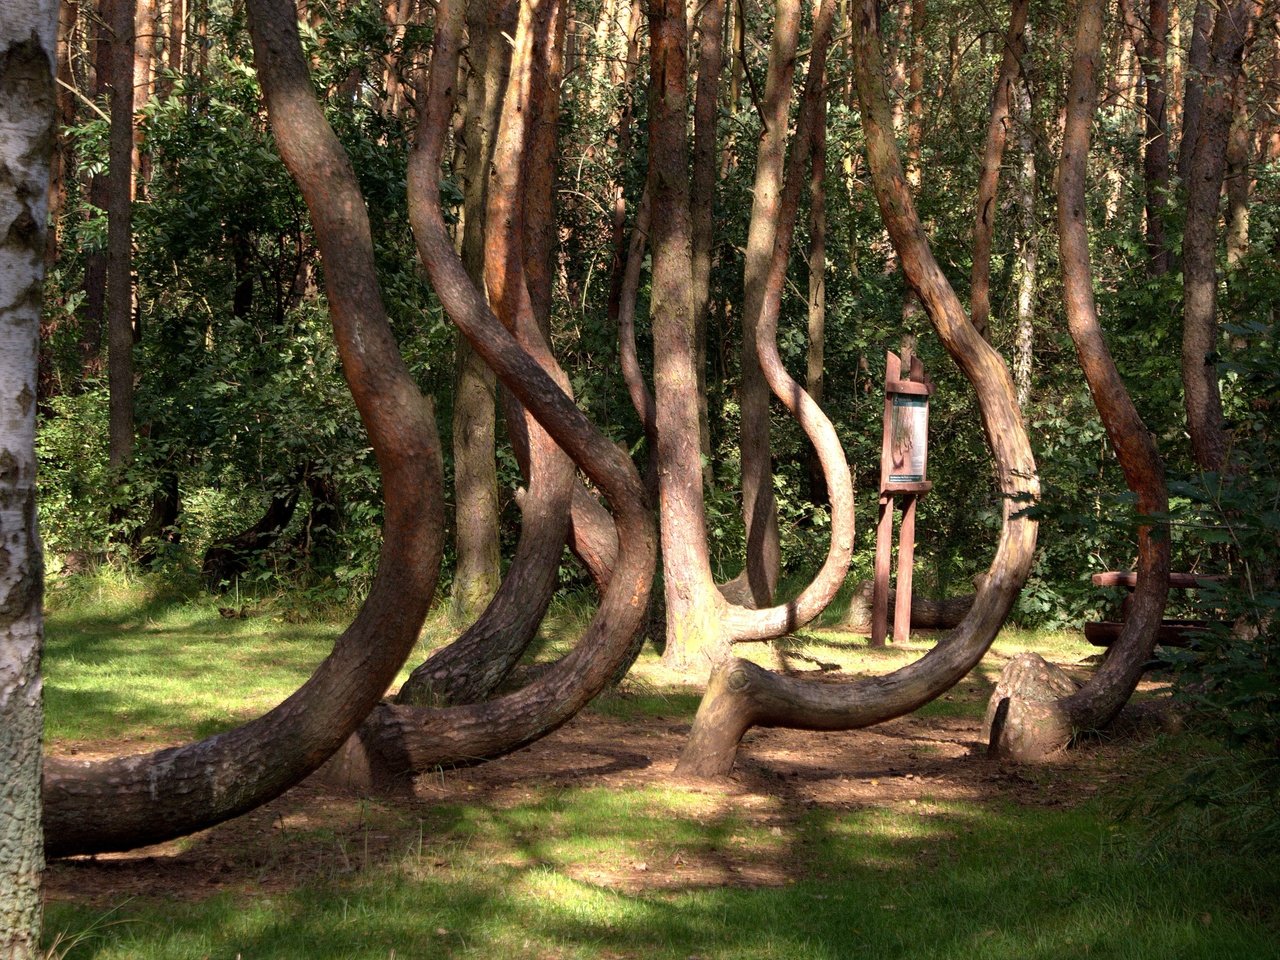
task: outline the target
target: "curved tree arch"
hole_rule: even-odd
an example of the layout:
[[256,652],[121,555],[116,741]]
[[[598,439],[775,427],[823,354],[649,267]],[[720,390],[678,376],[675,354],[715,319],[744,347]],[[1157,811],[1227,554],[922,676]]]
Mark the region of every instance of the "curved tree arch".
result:
[[[1035,464],[1009,372],[1001,357],[979,334],[932,255],[906,183],[886,91],[875,0],[863,0],[852,17],[858,51],[856,78],[872,180],[883,219],[910,285],[920,297],[940,339],[974,387],[987,440],[995,460],[999,488],[1004,500],[1002,530],[994,559],[964,620],[920,660],[885,676],[836,685],[781,676],[740,658],[725,662],[715,669],[676,773],[696,777],[724,776],[731,770],[742,735],[753,726],[783,726],[805,729],[847,730],[869,726],[912,711],[954,685],[976,665],[994,639],[1030,570],[1036,539],[1037,522],[1019,512],[1019,502],[1036,498],[1039,490]],[[788,175],[787,191],[799,197],[800,163]],[[797,199],[789,197],[784,214],[793,224]],[[802,156],[807,139],[797,135],[796,157]],[[790,238],[790,225],[780,225],[780,236]]]
[[[1162,461],[1154,442],[1132,402],[1103,337],[1094,296],[1088,243],[1086,180],[1091,126],[1097,99],[1097,72],[1104,15],[1103,0],[1083,0],[1079,7],[1072,72],[1068,91],[1058,190],[1058,232],[1067,321],[1088,386],[1130,490],[1136,494],[1139,513],[1148,517],[1168,513],[1168,499]],[[1154,646],[1167,598],[1171,548],[1166,524],[1139,526],[1137,584],[1122,633],[1097,671],[1079,691],[1061,700],[1038,703],[1014,696],[999,702],[989,738],[994,754],[1018,760],[1037,760],[1066,746],[1078,732],[1098,730],[1110,723],[1132,695]]]
[[[347,780],[397,781],[431,766],[472,762],[515,750],[553,731],[589,702],[634,654],[634,642],[644,624],[656,557],[655,528],[641,480],[628,456],[608,441],[497,319],[468,276],[452,245],[441,212],[438,186],[441,154],[453,102],[462,9],[460,0],[442,0],[437,9],[437,25],[426,99],[409,165],[409,210],[419,254],[445,310],[502,382],[607,496],[614,511],[619,543],[616,561],[599,607],[575,649],[522,689],[484,703],[437,709],[385,703],[376,708],[337,760]],[[521,7],[511,81],[520,83],[516,96],[527,97],[536,22],[554,14],[556,0]],[[519,273],[519,223],[508,223],[504,250],[513,280]],[[506,116],[518,121],[524,110],[517,104]],[[524,139],[508,129],[515,145]]]
[[344,743],[384,693],[413,646],[430,603],[438,573],[443,541],[441,460],[433,411],[409,374],[391,334],[376,277],[368,216],[349,162],[316,101],[298,40],[295,10],[287,1],[252,0],[249,7],[255,54],[276,140],[310,210],[322,256],[335,339],[347,380],[375,453],[384,485],[385,517],[378,571],[365,604],[308,681],[275,709],[235,729],[186,746],[97,762],[49,759],[43,779],[47,853],[54,856],[128,849],[181,836],[239,815],[273,798],[315,770]]
[[[779,637],[813,619],[827,606],[843,582],[853,550],[853,496],[848,466],[831,422],[777,361],[773,337],[760,331],[769,284],[762,269],[756,306],[762,319],[750,323],[757,332],[757,361],[768,385],[822,454],[831,496],[831,538],[824,564],[811,581],[792,602],[756,609],[733,603],[715,585],[708,555],[698,432],[698,390],[695,305],[689,291],[695,289],[692,218],[689,188],[687,138],[686,24],[683,6],[668,0],[654,0],[650,7],[651,59],[649,166],[648,188],[653,256],[651,306],[653,321],[655,395],[667,616],[667,665],[680,669],[712,664],[727,656],[732,642]],[[795,24],[788,21],[777,29],[770,55],[771,94],[784,116],[795,62]],[[819,48],[828,44],[834,8],[816,19],[809,83],[820,83]],[[776,227],[756,245],[771,258],[778,242]],[[785,120],[771,123],[771,136],[781,137],[779,150],[785,150]],[[699,153],[696,162],[711,162],[713,155]],[[767,529],[762,510],[757,532]],[[755,579],[767,582],[763,569]]]
[[[505,418],[516,457],[529,485],[521,500],[521,533],[512,561],[497,591],[473,625],[415,669],[397,694],[396,702],[421,706],[475,703],[486,698],[499,686],[533,640],[550,604],[569,525],[571,499],[577,486],[575,465],[510,393],[504,390]],[[548,205],[528,212],[538,191],[525,190],[525,151],[535,152],[549,138],[554,149],[555,129],[545,116],[556,111],[548,101],[559,97],[559,43],[564,18],[558,5],[541,4],[524,58],[510,57],[506,94],[487,164],[483,233],[486,238],[483,275],[493,311],[567,394],[569,380],[554,359],[544,333],[549,305],[545,296],[536,304],[526,274],[526,264],[542,273],[532,285],[549,288],[551,278],[545,266],[546,252],[543,244],[523,242],[528,233],[535,242],[547,232],[540,223],[554,214]]]

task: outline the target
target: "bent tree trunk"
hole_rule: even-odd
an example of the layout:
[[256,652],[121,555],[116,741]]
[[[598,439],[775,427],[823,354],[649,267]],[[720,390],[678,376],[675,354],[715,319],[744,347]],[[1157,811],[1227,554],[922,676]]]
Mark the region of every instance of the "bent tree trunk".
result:
[[343,369],[374,450],[384,484],[385,519],[378,571],[365,604],[309,680],[276,708],[239,728],[186,746],[99,762],[49,760],[45,775],[46,852],[54,856],[128,849],[181,836],[239,815],[273,798],[318,768],[346,739],[379,700],[416,641],[434,589],[442,550],[441,461],[433,413],[402,361],[387,322],[376,277],[368,216],[351,167],[316,102],[300,47],[294,6],[287,0],[251,0],[249,9],[255,56],[274,133],[282,155],[308,205],[325,265],[326,291]]
[[971,292],[970,297],[972,322],[984,339],[991,339],[988,327],[990,320],[990,274],[999,177],[1011,123],[1014,92],[1020,78],[1022,58],[1025,54],[1025,31],[1030,0],[1015,0],[1004,42],[1004,51],[992,98],[991,114],[988,125],[977,197],[972,247]]
[[772,604],[780,569],[780,544],[777,509],[773,487],[772,454],[770,435],[770,390],[758,356],[757,342],[762,336],[760,328],[767,279],[777,234],[786,152],[789,109],[793,95],[801,6],[800,0],[778,0],[762,107],[765,127],[758,148],[744,266],[743,330],[740,391],[742,492],[746,542],[746,595],[754,608]]
[[[397,697],[398,702],[420,706],[473,703],[486,698],[506,677],[535,636],[550,603],[569,526],[570,504],[577,477],[572,461],[507,392],[505,417],[517,458],[530,483],[522,507],[521,537],[511,564],[495,597],[475,624],[460,637],[414,670]],[[531,156],[526,118],[532,113],[529,100],[559,90],[559,82],[533,84],[525,75],[534,74],[534,61],[560,62],[553,54],[557,6],[545,3],[538,8],[535,41],[522,61],[512,58],[510,84],[491,157],[483,235],[487,238],[484,269],[491,307],[509,331],[567,393],[568,380],[553,358],[532,300],[525,270],[525,236],[548,234],[545,222],[554,218],[550,207],[533,211],[520,201],[532,192],[526,188],[526,158]],[[550,104],[534,104],[534,109],[547,113]],[[545,257],[528,258],[542,267]]]
[[[456,560],[450,610],[456,623],[471,623],[493,599],[501,582],[498,487],[495,453],[496,385],[493,373],[474,353],[460,334],[455,343],[454,405],[452,423],[455,487]],[[463,112],[463,144],[465,153],[462,257],[472,279],[484,290],[484,215],[490,157],[507,76],[507,46],[500,38],[513,27],[515,4],[509,0],[477,0],[469,5],[470,63]]]
[[[776,324],[776,309],[785,276],[772,266],[762,295],[766,304],[759,320],[756,355],[767,384],[821,452],[831,495],[832,536],[825,561],[811,583],[791,602],[758,610],[732,604],[716,589],[708,558],[697,423],[698,398],[692,291],[690,204],[685,106],[687,102],[684,7],[671,0],[655,0],[650,7],[651,54],[649,168],[653,263],[650,304],[654,327],[654,357],[664,579],[667,614],[666,665],[682,671],[707,666],[727,657],[732,642],[778,637],[808,622],[825,608],[842,584],[852,551],[853,503],[848,467],[833,427],[811,398],[789,377],[779,361],[770,323]],[[811,58],[810,86],[818,85],[817,58]],[[815,26],[814,51],[829,42]]]
[[[1088,386],[1130,489],[1136,494],[1139,514],[1153,516],[1168,513],[1168,501],[1162,462],[1148,430],[1136,410],[1102,336],[1093,292],[1086,219],[1086,170],[1091,124],[1097,97],[1097,75],[1105,0],[1083,0],[1079,7],[1073,66],[1068,93],[1058,192],[1059,247],[1068,324]],[[997,705],[989,739],[993,756],[1033,762],[1066,747],[1077,733],[1102,729],[1117,715],[1134,691],[1153,649],[1166,602],[1171,555],[1167,526],[1139,526],[1138,578],[1132,606],[1120,637],[1101,666],[1081,689],[1064,698],[1036,701],[1010,696]]]
[[202,576],[210,588],[216,590],[230,586],[232,581],[247,571],[255,557],[269,549],[279,538],[292,519],[301,491],[301,471],[297,471],[290,481],[288,488],[273,495],[262,517],[247,529],[229,538],[213,543],[207,548],[202,561]]
[[1039,491],[1035,465],[1008,371],[1001,357],[981,338],[930,252],[906,182],[893,130],[877,26],[876,0],[863,0],[852,15],[859,49],[856,75],[872,178],[883,218],[908,280],[924,305],[941,340],[975,388],[987,440],[996,461],[1000,491],[1005,500],[1002,531],[995,557],[965,620],[922,659],[889,675],[840,685],[814,683],[778,675],[738,658],[715,669],[676,771],[680,775],[703,778],[728,775],[743,734],[754,725],[833,730],[859,729],[907,713],[935,698],[969,672],[989,647],[1030,570],[1036,538],[1036,521],[1017,515],[1022,501],[1034,500]]
[[0,957],[26,960],[40,957],[42,849],[40,798],[42,717],[40,663],[42,640],[42,554],[36,526],[35,494],[36,466],[34,450],[38,348],[55,103],[57,5],[51,0],[22,4],[0,16],[0,385],[0,528],[5,561],[0,569],[0,785]]
[[[409,209],[419,254],[445,310],[504,384],[605,494],[615,513],[619,546],[615,566],[599,608],[575,649],[520,691],[479,704],[441,709],[382,704],[337,758],[338,773],[349,780],[402,782],[412,773],[439,765],[473,762],[514,750],[558,728],[587,703],[614,675],[633,649],[632,642],[643,627],[656,557],[655,530],[642,483],[628,457],[598,432],[554,381],[495,318],[454,252],[439,206],[440,159],[452,106],[462,12],[458,0],[443,0],[439,3],[428,90],[409,167]],[[513,58],[527,63],[536,26],[554,18],[555,0],[522,6]],[[529,77],[513,69],[513,84],[519,75],[527,96]]]

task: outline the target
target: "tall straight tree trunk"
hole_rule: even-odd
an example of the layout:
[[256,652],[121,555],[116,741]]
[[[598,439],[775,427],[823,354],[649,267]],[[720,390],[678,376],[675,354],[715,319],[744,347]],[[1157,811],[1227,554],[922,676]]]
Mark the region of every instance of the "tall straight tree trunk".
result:
[[988,328],[990,316],[990,271],[999,178],[1011,121],[1011,107],[1021,70],[1021,60],[1025,53],[1025,32],[1029,0],[1015,0],[1010,15],[1010,21],[1004,40],[1004,51],[993,94],[977,197],[972,247],[971,296],[971,318],[975,327],[985,339],[991,339]]
[[1219,208],[1232,116],[1232,92],[1241,69],[1245,45],[1260,8],[1259,0],[1236,0],[1219,10],[1212,37],[1208,68],[1202,77],[1200,115],[1193,142],[1183,144],[1183,149],[1191,148],[1190,178],[1187,182],[1187,214],[1183,246],[1183,289],[1184,293],[1182,375],[1193,457],[1201,470],[1221,472],[1226,468],[1227,436],[1223,418],[1215,358],[1218,344],[1216,248]]
[[46,264],[51,267],[57,259],[61,233],[61,219],[65,211],[67,195],[67,176],[74,175],[75,159],[66,130],[74,124],[76,112],[75,81],[72,64],[75,40],[75,29],[79,12],[79,0],[62,0],[58,7],[59,14],[57,43],[58,61],[57,109],[50,180],[49,211],[50,227],[46,240]]
[[[452,416],[456,564],[451,597],[451,611],[456,622],[471,622],[483,611],[497,591],[501,581],[498,488],[495,448],[496,418],[496,378],[461,334],[455,335],[454,406]],[[486,196],[492,146],[507,78],[509,59],[508,46],[501,38],[515,28],[515,4],[506,0],[474,0],[467,8],[471,68],[463,108],[463,139],[465,154],[462,260],[479,290],[486,290],[484,276]]]
[[[79,348],[82,377],[87,378],[100,373],[102,344],[106,322],[107,256],[105,249],[90,249],[85,252],[83,284],[85,295],[79,318],[80,322]],[[112,54],[111,25],[114,19],[113,0],[97,0],[95,17],[87,17],[92,32],[93,99],[100,104],[109,96],[112,84]],[[108,172],[91,175],[87,196],[91,207],[106,211],[110,193]]]
[[1250,162],[1253,140],[1250,121],[1246,78],[1243,71],[1236,78],[1233,93],[1232,118],[1226,154],[1225,189],[1227,200],[1226,227],[1226,254],[1228,267],[1234,267],[1248,252],[1249,236]]
[[740,391],[742,492],[746,539],[746,585],[751,604],[762,608],[772,602],[781,564],[776,500],[774,496],[770,431],[770,392],[758,359],[758,331],[764,296],[764,285],[776,238],[786,150],[789,108],[793,95],[795,64],[800,22],[800,0],[778,0],[763,103],[764,130],[758,148],[751,217],[748,232],[744,268],[743,330]]
[[1182,102],[1182,125],[1177,164],[1178,179],[1184,190],[1188,187],[1193,161],[1194,145],[1197,140],[1210,56],[1210,37],[1214,30],[1217,6],[1212,0],[1197,0],[1193,17],[1190,41],[1186,63]]
[[736,113],[742,98],[743,72],[745,68],[745,17],[744,6],[747,0],[727,0],[732,6],[732,13],[730,33],[730,57],[732,62],[730,76],[730,112]]
[[167,9],[167,24],[164,53],[165,73],[157,79],[156,90],[157,96],[162,99],[167,98],[172,92],[174,84],[174,77],[182,74],[184,63],[184,52],[186,28],[187,0],[168,0]]
[[150,178],[150,158],[141,152],[142,131],[140,121],[141,112],[150,98],[154,83],[156,42],[160,27],[160,12],[158,0],[135,0],[133,90],[134,117],[133,122],[133,169],[132,188],[136,194],[140,187],[145,190],[146,183]]
[[107,283],[108,367],[109,377],[109,463],[113,469],[121,469],[132,456],[134,440],[134,412],[132,242],[132,191],[134,175],[134,132],[133,121],[135,0],[112,0],[110,77],[111,81],[111,118],[109,152]]
[[1144,169],[1146,219],[1146,239],[1149,261],[1149,275],[1162,276],[1170,269],[1170,256],[1165,235],[1166,201],[1170,183],[1170,155],[1167,113],[1167,69],[1169,22],[1169,0],[1150,0],[1149,37],[1140,55],[1146,79]]
[[723,27],[725,0],[711,0],[703,7],[698,27],[698,62],[694,112],[693,167],[691,193],[692,237],[696,365],[699,393],[699,434],[705,486],[710,487],[714,477],[711,465],[711,442],[706,377],[707,356],[706,351],[707,327],[711,304],[710,292],[714,242],[713,212],[717,169],[716,164],[718,105],[721,74],[723,70]]
[[1169,271],[1170,257],[1165,238],[1165,200],[1170,182],[1166,84],[1169,25],[1169,0],[1150,0],[1147,18],[1142,18],[1135,6],[1135,0],[1122,0],[1121,13],[1141,69],[1144,90],[1143,107],[1144,124],[1143,151],[1145,198],[1145,239],[1148,255],[1147,276],[1161,276]]
[[8,960],[35,960],[41,956],[43,845],[40,804],[42,717],[41,658],[43,570],[35,507],[36,484],[35,437],[37,369],[50,173],[56,104],[58,9],[53,0],[7,6],[0,14],[0,318],[0,462],[0,531],[5,561],[0,567],[0,785],[0,956]]
[[687,74],[685,9],[682,0],[650,0],[649,169],[652,264],[650,307],[653,325],[655,394],[660,486],[659,516],[667,616],[665,663],[681,669],[722,658],[729,649],[720,624],[721,601],[710,575],[700,454],[693,290],[688,141],[686,128]]
[[906,157],[908,182],[914,190],[919,188],[921,177],[921,153],[924,123],[924,101],[923,96],[925,75],[926,51],[924,34],[927,21],[926,0],[911,0],[911,33],[909,63],[907,73],[907,144]]
[[1017,131],[1021,157],[1017,180],[1016,199],[1019,212],[1019,234],[1017,256],[1017,323],[1014,368],[1014,377],[1019,408],[1025,413],[1031,396],[1034,349],[1034,320],[1035,316],[1039,238],[1035,205],[1037,185],[1036,147],[1033,129],[1034,118],[1028,84],[1025,77],[1017,86]]

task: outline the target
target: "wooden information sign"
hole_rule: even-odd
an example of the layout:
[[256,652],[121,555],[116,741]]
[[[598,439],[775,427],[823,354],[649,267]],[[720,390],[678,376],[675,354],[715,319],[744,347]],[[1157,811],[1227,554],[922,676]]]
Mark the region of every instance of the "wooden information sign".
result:
[[933,486],[927,479],[928,401],[935,389],[919,359],[905,352],[902,359],[890,351],[886,357],[885,403],[872,617],[871,646],[884,646],[887,634],[889,573],[891,564],[892,534],[895,496],[903,497],[898,559],[894,628],[894,642],[904,642],[909,635],[916,501]]

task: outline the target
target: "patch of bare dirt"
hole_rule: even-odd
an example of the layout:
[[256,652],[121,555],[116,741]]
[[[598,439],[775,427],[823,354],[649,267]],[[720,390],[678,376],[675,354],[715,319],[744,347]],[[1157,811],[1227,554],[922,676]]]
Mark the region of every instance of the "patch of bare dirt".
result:
[[[495,811],[511,810],[560,790],[590,787],[623,788],[668,784],[690,726],[684,717],[619,718],[589,710],[552,735],[514,755],[471,768],[442,771],[419,777],[413,798],[390,800],[351,797],[309,780],[257,811],[192,837],[133,852],[56,861],[46,875],[49,898],[107,905],[128,897],[200,899],[225,891],[241,893],[288,889],[302,883],[341,877],[415,852],[426,869],[450,870],[457,852],[448,841],[450,812],[465,804],[481,804]],[[932,804],[954,801],[1008,803],[1052,807],[1075,804],[1092,795],[1104,781],[1124,777],[1124,758],[1132,746],[1119,743],[1097,743],[1036,769],[1002,767],[986,759],[977,712],[989,685],[969,682],[947,695],[958,709],[964,699],[973,710],[962,716],[907,716],[860,732],[828,733],[766,729],[749,732],[730,781],[694,788],[712,816],[731,812],[736,821],[755,827],[757,839],[747,844],[733,838],[694,850],[662,848],[651,861],[645,856],[573,866],[570,871],[580,880],[629,892],[708,886],[766,886],[786,883],[797,874],[796,846],[780,842],[772,850],[767,837],[781,836],[808,810],[838,811],[886,807],[927,814]],[[494,851],[494,863],[536,864],[536,855],[521,852],[518,835],[514,847]],[[121,744],[78,744],[80,757],[112,753]]]

